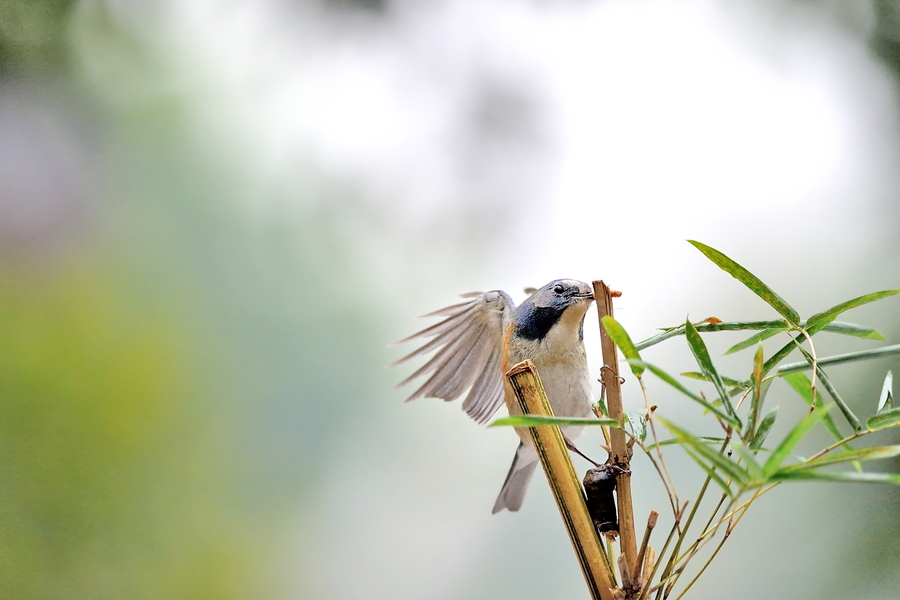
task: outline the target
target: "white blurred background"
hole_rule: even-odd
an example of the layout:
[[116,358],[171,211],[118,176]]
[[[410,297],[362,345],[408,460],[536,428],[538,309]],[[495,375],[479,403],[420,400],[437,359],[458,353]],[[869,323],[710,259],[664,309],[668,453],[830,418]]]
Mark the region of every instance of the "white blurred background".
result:
[[[543,477],[537,476],[521,513],[489,515],[517,442],[512,431],[478,427],[454,405],[427,399],[403,405],[404,393],[390,388],[411,369],[384,370],[403,350],[384,346],[422,327],[408,318],[450,304],[461,292],[500,288],[513,294],[556,278],[602,279],[623,293],[615,314],[637,340],[686,318],[768,319],[776,314],[683,241],[696,238],[728,254],[767,282],[805,316],[867,292],[898,287],[900,3],[890,0],[767,0],[749,4],[715,0],[394,0],[209,0],[134,2],[123,0],[0,0],[0,588],[5,598],[391,598],[588,598],[588,594]],[[897,489],[811,484],[774,490],[753,508],[689,598],[896,598],[900,531]],[[832,378],[860,414],[872,412],[891,360],[833,369]],[[897,340],[900,328],[896,301],[889,300],[845,315]],[[648,463],[634,466],[638,517],[668,504]],[[693,368],[683,340],[676,339],[645,353],[673,374]],[[651,381],[652,398],[667,417],[697,424],[696,408]],[[685,499],[693,496],[700,473],[674,450],[670,460]],[[775,383],[767,401],[781,406],[782,427],[804,409],[786,386]],[[819,355],[872,347],[872,341],[822,337]],[[600,376],[594,312],[585,326],[590,362]],[[750,355],[721,362],[733,377],[749,372]],[[721,334],[706,339],[718,354],[741,337]],[[582,449],[600,457],[597,435],[587,434]],[[643,403],[632,382],[625,401],[636,411]]]

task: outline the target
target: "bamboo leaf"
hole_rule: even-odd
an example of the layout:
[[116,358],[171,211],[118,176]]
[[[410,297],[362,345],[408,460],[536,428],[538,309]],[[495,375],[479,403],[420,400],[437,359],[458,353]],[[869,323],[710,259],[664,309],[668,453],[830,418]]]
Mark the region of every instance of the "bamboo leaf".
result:
[[685,325],[687,341],[696,360],[702,371],[706,376],[710,377],[728,414],[732,416],[734,420],[741,423],[730,401],[728,393],[723,382],[712,361],[707,348],[696,328],[688,320]]
[[710,465],[705,462],[689,447],[682,445],[685,451],[704,471],[710,478],[714,482],[721,487],[724,492],[728,497],[733,499],[735,495],[729,484],[718,473],[715,466]]
[[751,449],[757,451],[761,449],[777,417],[778,411],[778,407],[777,405],[770,410],[762,420],[750,444]]
[[892,388],[893,380],[892,371],[888,370],[885,378],[877,407],[876,414],[880,414],[887,411],[894,409]]
[[754,355],[753,369],[751,373],[751,379],[752,393],[745,438],[754,438],[760,412],[762,408],[763,361],[763,346],[758,342],[756,351]]
[[849,462],[874,460],[894,457],[900,455],[900,445],[892,445],[888,446],[877,446],[858,449],[829,455],[784,467],[779,470],[784,471],[814,470],[826,466]]
[[[694,324],[699,332],[737,331],[744,330],[763,330],[774,329],[779,332],[791,329],[791,324],[784,320],[775,320],[771,321],[733,322],[709,323]],[[855,324],[835,321],[825,326],[824,331],[857,337],[865,339],[886,340],[877,330]],[[684,334],[684,326],[680,325],[675,327],[663,328],[661,333],[635,344],[636,350],[643,350],[671,338]],[[804,327],[806,322],[800,321],[800,327]]]
[[670,422],[660,417],[656,417],[665,425],[673,435],[676,438],[684,445],[689,447],[701,457],[725,473],[734,481],[743,485],[750,481],[751,477],[747,471],[743,469],[737,464],[717,451],[712,449],[705,443],[686,431],[682,429]]
[[761,485],[765,483],[766,478],[763,469],[756,460],[753,452],[742,443],[736,442],[731,446],[740,456],[744,462],[754,485]]
[[864,295],[842,303],[810,317],[807,321],[806,329],[809,335],[812,335],[823,329],[826,325],[832,322],[837,316],[846,311],[893,295],[900,294],[900,290],[885,290]]
[[869,417],[866,424],[868,431],[873,432],[894,427],[900,424],[900,408],[899,408]]
[[770,481],[801,481],[805,480],[822,481],[850,482],[873,483],[884,483],[900,485],[900,474],[888,473],[853,472],[833,471],[779,471],[770,476]]
[[[726,386],[738,388],[741,390],[749,389],[749,383],[745,381],[741,381],[727,377],[728,376],[719,375]],[[712,378],[702,373],[696,372],[683,372],[679,375],[686,377],[703,381],[712,382]]]
[[799,422],[771,454],[763,467],[766,475],[770,477],[777,471],[796,445],[809,431],[813,427],[821,420],[830,408],[831,405],[819,407]]
[[[795,372],[782,377],[801,398],[808,406],[812,406],[812,392],[810,379],[803,373]],[[823,419],[823,425],[837,442],[842,440],[843,436],[837,427],[831,415],[827,413]],[[846,444],[844,447],[849,448]]]
[[855,324],[837,321],[833,321],[824,328],[824,331],[848,335],[865,339],[872,339],[882,341],[886,341],[883,335],[874,329]]
[[581,418],[574,418],[554,416],[524,415],[515,415],[498,419],[491,423],[489,427],[507,426],[520,427],[529,427],[549,425],[556,426],[603,426],[618,427],[620,423],[611,419]]
[[637,361],[645,368],[677,390],[702,406],[707,410],[715,414],[721,419],[734,427],[740,427],[740,423],[734,418],[698,395],[693,393],[683,386],[673,377],[658,367],[649,363],[642,361]]
[[799,350],[810,365],[817,365],[816,374],[821,382],[852,428],[856,431],[860,431],[862,427],[859,420],[838,392],[827,374],[806,349],[802,347],[798,347]]
[[757,344],[764,340],[774,336],[783,331],[789,330],[787,326],[780,328],[774,328],[761,331],[738,343],[726,350],[725,355],[729,355]]
[[[885,346],[875,349],[848,353],[819,358],[817,362],[820,367],[824,367],[837,364],[842,364],[861,360],[865,360],[900,354],[900,344],[895,345]],[[805,370],[811,368],[808,362],[804,361],[781,366],[777,371],[778,376],[787,373]]]
[[[726,441],[725,438],[717,437],[695,436],[698,440],[711,445],[720,446]],[[653,444],[646,446],[647,451],[651,451],[657,447],[662,447],[672,445],[678,445],[682,442],[676,439],[663,440],[657,444]]]
[[775,367],[795,349],[799,347],[799,342],[800,336],[795,337],[791,337],[791,341],[786,344],[768,359],[766,361],[763,366],[763,375],[767,374]]
[[692,240],[687,241],[699,250],[718,266],[742,283],[789,321],[793,325],[799,325],[800,320],[799,313],[758,278],[746,269],[719,251],[699,242]]
[[[626,330],[611,316],[605,315],[602,319],[602,324],[605,331],[624,355],[626,359],[640,360],[640,356],[631,339]],[[644,369],[638,364],[629,362],[633,374],[638,378],[642,376]]]

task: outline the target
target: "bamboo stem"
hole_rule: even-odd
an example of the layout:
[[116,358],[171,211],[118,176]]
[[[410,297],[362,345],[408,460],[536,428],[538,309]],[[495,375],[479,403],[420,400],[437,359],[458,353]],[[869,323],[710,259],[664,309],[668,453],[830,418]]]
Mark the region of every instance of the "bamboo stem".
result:
[[[624,428],[610,428],[611,459],[614,465],[618,467],[616,490],[622,551],[626,557],[629,573],[637,573],[640,567],[637,563],[637,545],[631,491],[630,461],[632,453],[627,444]],[[608,335],[602,325],[602,316],[613,316],[612,296],[608,287],[603,281],[593,281],[594,296],[600,321],[601,346],[603,363],[601,377],[605,388],[609,417],[624,424],[621,386],[618,371],[617,349],[613,341]]]
[[[534,443],[571,541],[593,600],[613,600],[617,597],[614,577],[603,554],[603,550],[595,527],[586,507],[584,496],[559,427],[553,426],[530,427]],[[525,414],[553,416],[551,409],[538,373],[530,359],[516,365],[505,374]]]

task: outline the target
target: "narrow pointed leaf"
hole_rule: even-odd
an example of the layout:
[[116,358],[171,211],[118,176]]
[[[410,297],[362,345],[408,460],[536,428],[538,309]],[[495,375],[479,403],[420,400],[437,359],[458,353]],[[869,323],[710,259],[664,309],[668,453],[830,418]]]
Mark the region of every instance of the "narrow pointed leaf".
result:
[[[811,381],[804,373],[796,372],[782,377],[801,398],[808,406],[812,406],[812,396]],[[839,430],[830,414],[826,414],[823,418],[823,425],[836,441],[840,441],[844,437]],[[849,448],[846,444],[844,447]]]
[[744,349],[755,345],[764,340],[774,336],[789,328],[786,326],[782,328],[763,330],[736,344],[727,350],[724,354],[729,355]]
[[674,437],[680,440],[682,444],[687,446],[703,458],[726,474],[734,481],[743,485],[751,479],[749,473],[734,462],[719,452],[710,448],[708,445],[691,434],[668,421],[660,417],[656,417],[667,427]]
[[886,375],[877,407],[876,414],[888,411],[894,408],[892,388],[893,380],[892,371],[889,370]]
[[[900,344],[896,344],[875,349],[848,353],[819,358],[817,362],[820,367],[824,367],[832,365],[872,359],[893,355],[900,354]],[[780,375],[791,372],[806,370],[811,368],[808,362],[802,362],[792,363],[778,367],[777,374]]]
[[831,471],[779,471],[770,476],[770,481],[825,481],[848,482],[877,483],[885,483],[889,484],[900,485],[900,474],[890,473],[883,473]]
[[[726,441],[725,438],[716,437],[696,436],[696,439],[710,445],[721,446]],[[670,439],[668,440],[664,440],[657,444],[653,444],[646,446],[647,451],[651,451],[657,447],[661,447],[678,444],[682,443],[676,439]]]
[[837,321],[834,321],[824,327],[823,331],[858,337],[864,339],[872,339],[882,341],[886,341],[884,337],[881,333],[874,329],[855,324]]
[[[744,390],[749,388],[748,382],[736,380],[728,377],[719,375],[726,386],[738,388]],[[679,375],[686,377],[703,381],[712,382],[712,378],[702,373],[696,372],[683,372]]]
[[707,410],[715,414],[721,419],[733,427],[740,427],[740,423],[731,416],[698,395],[693,393],[686,388],[673,377],[658,367],[649,363],[642,361],[637,361],[645,368],[677,390],[702,406]]
[[842,303],[835,306],[827,310],[814,315],[807,320],[806,328],[809,335],[812,335],[823,329],[826,325],[832,322],[837,316],[846,311],[893,295],[900,294],[900,290],[885,290],[864,295]]
[[782,464],[800,440],[822,419],[829,409],[830,406],[822,406],[818,408],[799,422],[771,454],[763,467],[767,476],[770,476],[780,469]]
[[874,460],[890,458],[900,455],[900,445],[892,445],[888,446],[877,446],[858,449],[829,455],[784,467],[779,470],[784,471],[814,470],[825,466],[849,462]]
[[790,342],[786,344],[770,357],[766,361],[763,366],[763,375],[766,375],[794,350],[799,347],[799,342],[802,337],[798,335],[797,337],[792,337]]
[[777,417],[778,411],[778,407],[777,405],[770,410],[762,420],[750,444],[751,449],[755,451],[761,449]]
[[871,417],[870,416],[866,423],[868,431],[873,432],[894,427],[900,424],[900,407]]
[[703,373],[711,379],[728,414],[732,416],[736,421],[740,421],[730,401],[728,393],[723,382],[712,361],[707,348],[696,328],[688,321],[685,325],[687,341],[695,358]]
[[[640,356],[631,339],[626,330],[611,316],[605,315],[602,319],[603,328],[619,349],[627,359],[640,360]],[[644,369],[638,364],[629,362],[633,374],[638,378],[642,376]]]
[[731,447],[740,455],[752,480],[758,485],[764,484],[766,478],[763,469],[756,460],[753,452],[740,442],[734,442]]
[[737,279],[789,321],[792,325],[798,325],[800,321],[798,312],[752,273],[719,251],[699,242],[692,240],[687,240],[719,267]]
[[810,365],[816,364],[816,374],[821,382],[840,410],[851,427],[856,431],[862,431],[862,426],[859,420],[838,392],[827,374],[807,350],[802,347],[798,347],[799,350]]
[[706,463],[689,447],[682,445],[685,451],[701,468],[710,478],[713,481],[722,488],[723,492],[730,498],[734,498],[735,494],[731,487],[718,473],[715,466]]
[[753,362],[753,369],[751,373],[751,379],[752,393],[745,438],[750,438],[754,437],[757,424],[762,407],[762,391],[763,373],[762,373],[764,361],[763,347],[761,343],[758,343]]
[[[737,331],[744,330],[763,330],[774,329],[779,332],[791,329],[791,324],[784,320],[775,320],[773,321],[734,322],[708,323],[700,323],[695,325],[699,332]],[[824,331],[863,338],[885,341],[884,337],[876,330],[856,324],[835,321],[825,326]],[[635,344],[636,350],[643,350],[671,338],[684,334],[684,326],[680,325],[675,327],[663,328],[661,333],[644,340]],[[804,327],[806,322],[801,321],[799,326]]]
[[496,420],[489,425],[489,427],[505,426],[522,427],[529,427],[549,425],[556,426],[605,426],[618,427],[620,423],[611,419],[579,418],[573,418],[553,416],[525,415],[516,415],[501,418]]

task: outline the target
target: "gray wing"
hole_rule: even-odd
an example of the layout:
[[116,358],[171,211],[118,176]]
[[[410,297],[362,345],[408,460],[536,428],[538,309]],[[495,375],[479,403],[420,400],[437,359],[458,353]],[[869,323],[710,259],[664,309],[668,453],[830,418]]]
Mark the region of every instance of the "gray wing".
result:
[[409,396],[408,401],[421,397],[439,398],[449,401],[456,399],[468,389],[468,394],[462,406],[463,410],[478,423],[486,423],[504,401],[501,367],[503,336],[515,306],[511,298],[503,291],[473,292],[460,296],[470,300],[427,314],[422,317],[447,317],[442,321],[402,340],[398,344],[420,339],[435,338],[389,366],[396,366],[410,359],[437,349],[433,357],[425,364],[396,387],[400,387],[419,377],[432,373],[425,383]]

